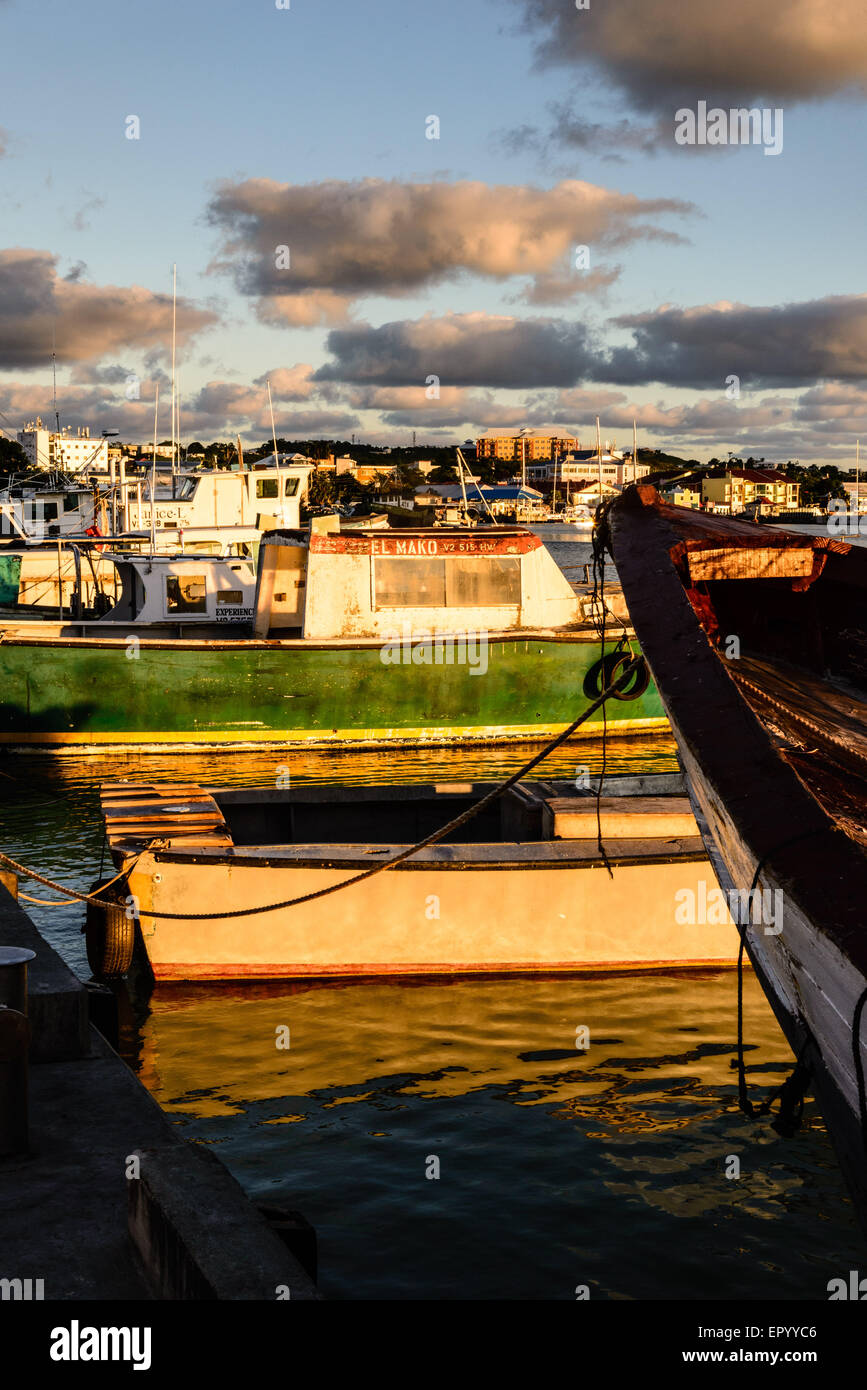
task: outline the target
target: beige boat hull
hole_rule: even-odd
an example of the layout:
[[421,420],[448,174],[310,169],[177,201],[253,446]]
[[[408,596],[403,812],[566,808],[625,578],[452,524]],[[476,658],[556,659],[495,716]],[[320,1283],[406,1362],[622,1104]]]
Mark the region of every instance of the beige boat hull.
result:
[[[638,842],[609,848],[613,878],[596,854],[566,858],[552,864],[460,862],[455,847],[392,870],[315,901],[250,915],[250,907],[284,902],[349,878],[374,858],[357,846],[355,861],[344,865],[305,863],[275,863],[275,850],[245,850],[242,862],[208,862],[208,853],[176,859],[145,851],[134,864],[127,887],[139,911],[143,942],[156,980],[209,981],[321,976],[332,977],[572,972],[722,966],[735,964],[738,936],[729,917],[719,924],[683,925],[677,921],[678,894],[691,889],[698,898],[717,883],[705,855],[680,842],[670,848]],[[166,920],[151,913],[180,914],[179,920]],[[494,851],[502,860],[503,846],[474,847]]]

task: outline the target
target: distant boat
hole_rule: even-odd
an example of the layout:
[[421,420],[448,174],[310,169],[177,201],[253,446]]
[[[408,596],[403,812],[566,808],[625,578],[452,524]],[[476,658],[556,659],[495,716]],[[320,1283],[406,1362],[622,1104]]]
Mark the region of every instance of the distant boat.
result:
[[[385,787],[249,787],[236,790],[126,782],[103,785],[102,806],[114,870],[129,869],[116,908],[88,909],[87,942],[90,967],[102,978],[128,971],[137,942],[158,981],[508,973],[552,974],[623,969],[702,968],[734,965],[737,943],[730,921],[703,927],[675,921],[670,906],[684,885],[700,894],[711,870],[679,776],[606,778],[599,810],[606,854],[597,847],[597,796],[568,782],[523,782],[493,801],[461,830],[396,867],[314,901],[251,915],[250,908],[288,901],[350,877],[426,837],[481,800],[496,784],[475,783]],[[137,903],[138,926],[124,905]]]
[[863,1220],[867,1227],[867,1101],[865,1097],[865,1004],[867,1000],[867,699],[867,552],[829,535],[796,534],[662,504],[652,485],[631,487],[608,511],[606,530],[635,629],[664,702],[722,888],[738,896],[746,950],[794,1052],[804,1061]]

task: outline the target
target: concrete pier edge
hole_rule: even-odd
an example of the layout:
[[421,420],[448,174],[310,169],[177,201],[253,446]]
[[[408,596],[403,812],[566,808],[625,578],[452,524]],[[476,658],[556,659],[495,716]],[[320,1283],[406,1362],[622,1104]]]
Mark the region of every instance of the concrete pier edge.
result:
[[[4,873],[0,885],[0,945],[24,947],[36,952],[28,971],[28,1011],[32,1032],[30,1052],[31,1153],[0,1162],[0,1279],[43,1279],[46,1299],[319,1300],[321,1296],[306,1270],[213,1152],[180,1138],[148,1091],[88,1020],[88,991],[41,934],[16,899],[14,876]],[[133,1157],[139,1159],[139,1176],[128,1176]]]

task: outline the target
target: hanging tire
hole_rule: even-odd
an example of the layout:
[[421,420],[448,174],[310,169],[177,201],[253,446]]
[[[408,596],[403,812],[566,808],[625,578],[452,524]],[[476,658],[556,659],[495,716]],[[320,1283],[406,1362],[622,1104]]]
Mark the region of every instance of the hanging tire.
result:
[[[642,658],[630,677],[625,687],[613,692],[614,698],[623,701],[632,701],[644,694],[650,684],[650,678],[646,663]],[[604,675],[604,686],[610,686],[634,659],[630,652],[607,655],[603,661]]]
[[[583,688],[585,696],[590,700],[598,698],[602,691],[613,683],[634,658],[629,652],[609,653],[592,665],[586,674]],[[635,669],[625,687],[613,693],[614,698],[624,701],[632,701],[644,694],[650,684],[650,678],[646,663],[642,658],[639,666]]]
[[[135,944],[135,916],[129,913],[125,895],[120,896],[115,885],[103,895],[106,904],[88,901],[84,931],[88,962],[95,979],[104,980],[119,978],[126,974],[132,962]],[[108,880],[100,880],[89,888],[90,893],[98,892]]]

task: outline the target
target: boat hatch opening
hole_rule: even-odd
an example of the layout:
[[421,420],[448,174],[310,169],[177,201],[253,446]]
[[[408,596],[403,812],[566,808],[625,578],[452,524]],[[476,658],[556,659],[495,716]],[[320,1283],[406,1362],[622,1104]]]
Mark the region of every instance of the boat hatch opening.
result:
[[[411,844],[421,841],[479,802],[491,786],[477,783],[468,794],[464,787],[439,791],[431,786],[389,788],[223,789],[212,793],[236,847],[253,846],[352,844]],[[619,840],[645,839],[670,842],[699,835],[687,798],[673,795],[603,797],[597,807],[596,797],[577,793],[570,783],[523,785],[509,789],[440,844],[510,844],[557,840],[596,840],[599,816],[604,836]]]

